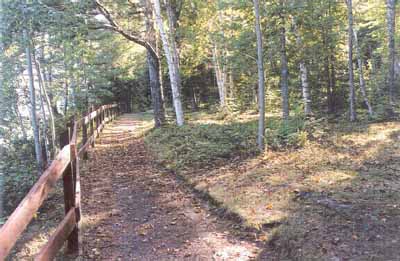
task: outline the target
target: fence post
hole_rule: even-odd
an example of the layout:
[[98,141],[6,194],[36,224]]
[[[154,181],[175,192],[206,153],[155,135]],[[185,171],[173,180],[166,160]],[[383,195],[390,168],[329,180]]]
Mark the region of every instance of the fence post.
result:
[[97,139],[99,125],[100,125],[99,121],[100,115],[100,108],[96,110],[96,118],[95,116],[96,124],[96,133],[95,135]]
[[[70,209],[75,207],[75,190],[73,172],[74,164],[72,159],[70,159],[70,163],[64,172],[63,177],[64,205],[65,203],[65,213],[67,213]],[[68,237],[67,250],[68,253],[79,253],[79,243],[78,228],[76,225],[74,229]],[[67,124],[67,128],[60,136],[60,147],[62,148],[70,143],[70,135],[72,135],[73,125],[73,119],[71,123]],[[73,152],[71,150],[70,152],[71,157]]]
[[90,107],[89,120],[90,135],[91,139],[91,146],[93,147],[95,146],[94,139],[94,122],[93,124],[94,119],[91,119],[91,114],[94,110],[93,106]]
[[[82,127],[82,143],[84,146],[87,142],[88,138],[87,125],[84,119],[83,118]],[[88,154],[86,149],[83,155],[83,159],[86,160],[88,159]],[[89,116],[88,116],[90,119],[90,109],[89,112]]]
[[[101,118],[100,117],[101,121],[100,123],[101,125],[102,126],[103,126],[104,122],[104,106],[101,106],[101,114],[100,112]],[[103,128],[101,126],[101,129]]]

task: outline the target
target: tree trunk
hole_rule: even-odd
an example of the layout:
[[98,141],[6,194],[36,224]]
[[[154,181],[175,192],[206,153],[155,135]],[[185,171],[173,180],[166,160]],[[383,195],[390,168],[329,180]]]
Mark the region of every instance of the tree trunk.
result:
[[[50,155],[51,159],[55,155],[57,146],[56,143],[56,137],[55,122],[52,108],[51,104],[50,99],[47,93],[47,86],[46,88],[47,83],[44,76],[40,62],[37,60],[35,54],[33,58],[38,77],[38,81],[40,85],[40,88],[41,96],[42,94],[49,113],[49,117],[51,136],[51,146]],[[42,53],[39,55],[41,56],[40,60],[44,60],[44,54]]]
[[171,85],[173,100],[176,115],[177,125],[181,127],[184,123],[184,118],[181,100],[180,87],[180,82],[179,69],[177,66],[177,61],[175,61],[176,54],[176,50],[170,44],[170,40],[174,42],[174,39],[169,39],[169,38],[164,29],[163,18],[162,20],[160,1],[158,0],[153,0],[153,3],[155,12],[156,20],[160,33],[164,51],[167,59],[168,66]]
[[258,79],[258,101],[259,119],[258,128],[257,143],[261,152],[265,149],[265,142],[264,138],[265,130],[265,91],[264,72],[263,51],[262,36],[260,23],[259,6],[259,0],[253,0],[255,16],[255,24],[257,43],[257,57]]
[[[299,64],[299,68],[300,76],[301,81],[302,95],[304,106],[304,110],[305,116],[308,116],[312,114],[311,105],[311,101],[309,85],[308,78],[308,72],[306,64],[304,60],[304,56],[302,53]],[[298,21],[294,20],[294,29],[296,38],[296,42],[297,46],[300,50],[304,50],[303,45],[301,37],[297,29],[297,22]]]
[[216,45],[215,43],[212,49],[214,67],[217,85],[221,109],[226,107],[226,81],[227,77],[225,67],[220,61],[221,59]]
[[[3,0],[0,0],[0,104],[5,104],[4,101],[5,90],[4,87],[4,76],[5,78],[4,71],[4,42],[5,30],[3,12]],[[5,118],[3,114],[3,107],[0,111],[0,126],[4,126],[4,120]],[[0,211],[2,210],[1,206],[2,202],[0,202]],[[2,177],[2,175],[0,175],[0,180]],[[1,185],[3,183],[0,183],[0,187]],[[0,214],[1,216],[1,211]]]
[[[149,51],[147,51],[147,59],[149,74],[149,78],[151,95],[155,126],[157,128],[161,126],[165,123],[165,118],[164,103],[161,91],[161,86],[160,81],[161,77],[160,72],[160,60],[156,60],[154,56],[153,57]],[[147,35],[147,40],[152,46],[156,46],[156,34],[154,26],[153,15],[151,4],[150,0],[144,0],[145,12],[145,19]]]
[[[49,64],[46,66],[41,67],[43,74],[43,78],[44,82],[48,83],[49,90],[53,89],[52,88],[53,82],[52,69],[51,64]],[[58,111],[57,107],[56,102],[54,99],[54,95],[50,92],[48,94],[46,89],[45,89],[49,104],[51,107],[53,118],[61,116],[61,115]],[[39,63],[41,65],[43,61],[44,63],[44,58],[42,55],[41,60]],[[50,60],[52,60],[52,55],[50,52]]]
[[158,59],[158,68],[159,80],[161,96],[161,100],[164,102],[162,104],[164,112],[164,116],[166,114],[165,105],[165,92],[163,80],[163,75],[161,59],[162,50],[160,50],[160,44],[161,46],[160,40],[159,33],[160,32],[156,31],[156,46],[155,51],[157,55]]
[[68,111],[69,95],[69,93],[68,82],[66,78],[64,81],[64,96],[65,94],[64,99],[64,116],[66,116]]
[[[282,114],[284,121],[287,121],[289,117],[289,97],[288,76],[288,64],[286,50],[286,35],[285,22],[285,18],[281,13],[280,18],[281,22],[280,31],[280,41],[281,63],[281,79],[280,79],[282,102]],[[281,6],[283,7],[284,2],[281,2]]]
[[48,163],[49,153],[50,152],[48,144],[49,144],[47,136],[48,126],[48,122],[45,110],[43,95],[43,87],[39,80],[39,88],[40,104],[41,114],[42,112],[43,126],[42,134],[43,144],[42,151],[43,163],[44,167],[46,167]]
[[349,80],[349,90],[350,92],[349,96],[350,114],[350,121],[354,121],[356,120],[355,99],[356,99],[355,94],[354,82],[353,61],[353,19],[352,4],[352,0],[346,0],[348,12],[348,50],[348,58]]
[[395,8],[396,0],[387,0],[387,19],[388,41],[388,46],[389,56],[388,54],[389,62],[388,82],[389,100],[390,104],[392,105],[394,104],[395,70],[395,54],[396,56],[395,49]]
[[373,111],[368,99],[368,97],[366,91],[366,86],[363,71],[363,63],[361,49],[359,45],[357,33],[357,31],[354,31],[354,40],[357,56],[358,66],[359,70],[359,74],[360,88],[362,96],[363,96],[364,102],[367,107],[369,116],[372,117],[373,115]]
[[24,29],[23,32],[24,37],[26,46],[25,50],[29,82],[29,92],[31,107],[30,113],[31,115],[31,123],[33,130],[35,149],[36,160],[38,165],[39,175],[43,169],[43,165],[42,150],[40,141],[39,128],[36,115],[36,101],[34,81],[33,74],[31,54],[31,50],[30,39],[29,40],[27,29]]

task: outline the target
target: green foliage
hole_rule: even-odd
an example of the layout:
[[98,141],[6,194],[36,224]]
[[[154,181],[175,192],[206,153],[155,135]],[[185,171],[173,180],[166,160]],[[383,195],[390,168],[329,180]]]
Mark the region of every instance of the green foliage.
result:
[[286,148],[296,148],[301,147],[305,145],[308,139],[308,134],[305,128],[305,121],[301,116],[297,116],[290,118],[287,122],[283,122],[279,120],[271,120],[267,123],[267,127],[265,133],[266,139],[266,143],[269,148],[274,150],[278,150]]
[[25,195],[37,179],[38,178],[34,155],[34,149],[33,140],[25,140],[16,138],[3,145],[0,150],[4,149],[7,153],[3,155],[0,160],[0,172],[5,173],[3,180],[3,186],[5,198],[0,200],[4,200],[5,212],[3,215],[8,213],[15,208],[20,201]]
[[213,124],[192,124],[182,127],[168,126],[164,128],[155,130],[147,136],[145,140],[148,147],[155,153],[157,158],[164,164],[170,168],[175,170],[191,166],[203,166],[222,159],[227,159],[233,156],[248,156],[256,153],[255,135],[257,128],[256,124],[252,123],[234,123],[225,125]]

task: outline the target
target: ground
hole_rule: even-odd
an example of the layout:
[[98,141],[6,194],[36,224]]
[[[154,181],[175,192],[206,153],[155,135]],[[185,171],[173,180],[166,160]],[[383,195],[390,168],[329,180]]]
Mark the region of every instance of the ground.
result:
[[[348,123],[344,121],[333,123],[323,120],[315,121],[310,125],[308,141],[300,148],[288,148],[276,151],[271,149],[257,156],[237,157],[215,161],[202,168],[195,169],[187,167],[175,169],[189,184],[212,199],[214,203],[232,213],[240,220],[243,226],[258,229],[257,239],[266,242],[265,251],[258,257],[262,260],[398,260],[400,236],[397,232],[400,226],[400,180],[400,122],[369,123],[365,122]],[[232,120],[221,120],[214,115],[202,116],[193,119],[193,128],[197,128],[197,122],[227,125],[232,124]],[[255,117],[251,115],[241,115],[233,120],[252,123]]]
[[82,176],[83,219],[82,226],[84,233],[83,239],[84,259],[103,260],[238,260],[249,260],[256,257],[261,248],[242,235],[232,232],[232,223],[221,220],[216,216],[207,204],[200,200],[175,177],[169,173],[158,168],[144,146],[143,139],[134,137],[140,125],[137,115],[128,114],[123,116],[104,130],[94,150],[91,151],[87,169]]
[[[82,169],[83,253],[83,260],[192,260],[399,260],[400,199],[400,122],[363,123],[329,122],[322,120],[314,121],[309,129],[308,141],[302,147],[286,148],[276,151],[270,149],[259,155],[229,156],[195,167],[165,169],[169,164],[154,157],[159,157],[143,139],[152,125],[148,114],[130,114],[121,117],[105,129]],[[14,256],[18,260],[30,259],[54,228],[54,224],[44,221],[47,217],[58,218],[62,212],[62,198],[55,192],[19,243]],[[253,122],[255,115],[238,115],[227,121],[215,115],[193,114],[190,122],[195,129],[197,124],[226,124]],[[164,146],[152,140],[154,146]],[[171,141],[163,140],[166,145]]]

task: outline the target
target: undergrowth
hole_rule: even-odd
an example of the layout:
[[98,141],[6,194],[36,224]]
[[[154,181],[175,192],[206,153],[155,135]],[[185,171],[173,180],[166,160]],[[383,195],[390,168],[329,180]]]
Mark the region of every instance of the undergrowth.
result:
[[[166,126],[162,128],[153,130],[145,139],[147,145],[155,155],[157,160],[167,167],[174,170],[189,167],[201,167],[218,160],[236,157],[247,157],[259,153],[256,142],[257,126],[257,121],[252,120],[243,122],[222,122],[217,113],[214,119],[219,123],[191,123],[182,127],[172,126]],[[303,118],[299,117],[292,117],[286,122],[282,122],[279,118],[267,118],[267,125],[265,133],[265,138],[268,149],[279,150],[295,147],[301,147],[307,142],[307,133],[305,130],[305,122]]]
[[145,138],[146,144],[156,156],[156,158],[168,167],[175,170],[189,166],[200,167],[218,159],[229,158],[234,155],[240,155],[244,156],[256,153],[256,146],[254,136],[256,129],[253,123],[248,124],[237,123],[229,125],[209,124],[189,124],[183,127],[169,126],[160,129],[156,129]]

